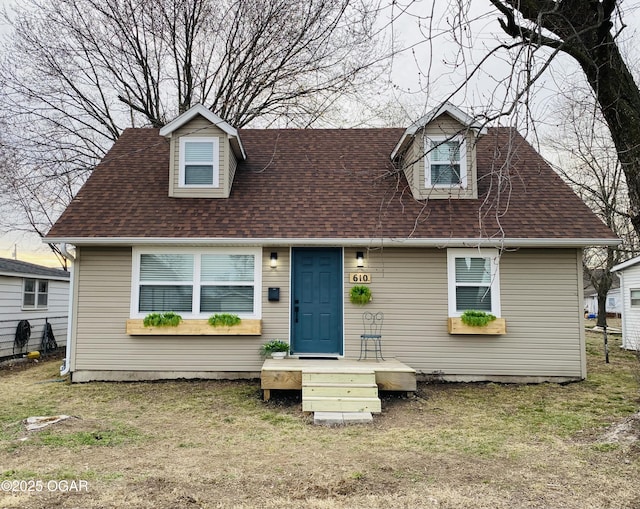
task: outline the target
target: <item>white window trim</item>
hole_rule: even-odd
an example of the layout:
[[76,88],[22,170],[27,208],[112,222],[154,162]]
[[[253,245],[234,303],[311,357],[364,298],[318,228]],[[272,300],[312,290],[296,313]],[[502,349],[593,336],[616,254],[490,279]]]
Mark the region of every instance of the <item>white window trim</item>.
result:
[[[179,147],[179,187],[184,188],[218,188],[219,186],[220,175],[219,168],[219,137],[181,137]],[[212,185],[206,185],[186,184],[185,181],[186,176],[185,175],[185,145],[189,142],[211,142],[213,145],[213,162],[212,160],[213,176]],[[199,161],[203,164],[209,164],[210,161]]]
[[501,317],[500,288],[499,265],[499,253],[497,249],[488,248],[484,249],[464,248],[452,248],[447,250],[448,286],[448,317],[460,317],[463,312],[456,309],[456,289],[455,266],[455,258],[462,258],[470,257],[479,258],[491,258],[491,280],[490,284],[491,294],[491,313],[497,317]]
[[[22,289],[22,302],[21,309],[27,311],[44,310],[48,310],[50,284],[49,280],[45,279],[31,278],[23,278]],[[26,288],[26,280],[31,280],[35,281],[34,302],[34,306],[26,305],[24,303],[24,299]],[[39,290],[39,286],[40,282],[47,282],[47,306],[38,306],[38,298],[40,294]]]
[[634,304],[633,301],[638,299],[634,299],[633,297],[633,293],[636,292],[640,292],[640,288],[631,288],[629,291],[629,303],[630,307],[635,308],[639,308],[640,306],[639,304]]
[[[134,247],[132,251],[132,280],[130,310],[130,318],[137,319],[144,318],[148,313],[139,311],[140,275],[140,260],[142,254],[179,254],[194,255],[194,275],[200,274],[201,259],[199,255],[208,254],[236,254],[240,255],[247,254],[254,255],[254,313],[237,313],[240,318],[249,319],[260,319],[262,307],[262,248],[140,248]],[[178,281],[176,284],[193,285],[192,310],[200,310],[200,288],[202,284],[198,279],[191,282]],[[209,312],[203,313],[195,312],[179,312],[183,319],[206,319],[213,314]],[[230,281],[230,285],[236,284]]]
[[[424,144],[425,154],[424,162],[425,184],[425,188],[444,189],[466,189],[468,184],[468,180],[466,144],[466,137],[462,135],[444,136],[446,135],[436,135],[434,136],[425,136],[425,140]],[[432,154],[431,142],[440,143],[448,141],[457,141],[460,145],[460,177],[461,185],[436,184],[431,182],[431,152]]]

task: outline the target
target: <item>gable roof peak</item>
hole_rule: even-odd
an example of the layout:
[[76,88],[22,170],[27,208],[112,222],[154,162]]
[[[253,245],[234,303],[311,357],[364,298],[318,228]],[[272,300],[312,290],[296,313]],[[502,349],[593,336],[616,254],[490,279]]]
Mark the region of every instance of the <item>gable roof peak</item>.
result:
[[447,101],[430,111],[425,115],[413,123],[407,128],[391,154],[391,160],[395,158],[405,144],[408,138],[415,136],[418,131],[442,115],[447,114],[469,129],[476,130],[479,135],[485,135],[488,131],[487,127],[483,125],[473,117],[451,103]]
[[420,129],[428,124],[443,114],[447,113],[457,121],[471,129],[477,130],[479,134],[487,134],[487,128],[479,123],[476,119],[468,114],[448,101],[444,103],[430,111],[411,125],[407,130],[412,134],[414,134]]
[[237,130],[217,115],[203,105],[199,103],[193,106],[160,129],[160,136],[170,136],[173,132],[187,123],[197,116],[201,116],[222,130],[228,135],[237,154],[241,159],[246,159],[246,155]]

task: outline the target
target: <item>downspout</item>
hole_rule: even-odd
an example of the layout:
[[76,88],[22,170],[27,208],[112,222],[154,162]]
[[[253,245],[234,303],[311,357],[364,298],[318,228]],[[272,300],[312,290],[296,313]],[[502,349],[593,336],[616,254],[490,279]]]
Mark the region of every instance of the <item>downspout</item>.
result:
[[70,274],[69,299],[68,306],[68,318],[66,344],[66,350],[64,362],[60,368],[60,376],[66,376],[70,371],[71,349],[72,336],[73,312],[74,281],[75,267],[75,257],[68,250],[69,246],[65,243],[61,243],[60,250],[65,259],[71,261]]

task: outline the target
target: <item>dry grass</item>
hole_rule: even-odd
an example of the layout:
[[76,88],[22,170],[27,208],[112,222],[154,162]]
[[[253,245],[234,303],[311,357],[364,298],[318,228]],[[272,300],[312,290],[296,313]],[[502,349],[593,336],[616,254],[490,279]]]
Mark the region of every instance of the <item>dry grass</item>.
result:
[[[468,384],[420,385],[416,398],[383,397],[383,412],[372,425],[328,429],[313,426],[309,417],[301,412],[298,393],[276,393],[270,403],[262,403],[257,382],[229,382],[97,383],[77,385],[55,382],[59,361],[44,362],[28,370],[0,373],[0,475],[2,480],[78,481],[88,481],[88,492],[0,493],[0,507],[30,509],[55,507],[96,509],[105,507],[174,508],[456,508],[490,509],[515,508],[630,508],[639,507],[640,445],[632,441],[603,438],[639,408],[639,392],[633,372],[639,370],[634,356],[619,349],[619,340],[611,339],[611,364],[604,364],[601,337],[591,336],[588,343],[589,379],[583,383],[528,385]],[[30,415],[70,414],[77,417],[29,435],[20,422]]]

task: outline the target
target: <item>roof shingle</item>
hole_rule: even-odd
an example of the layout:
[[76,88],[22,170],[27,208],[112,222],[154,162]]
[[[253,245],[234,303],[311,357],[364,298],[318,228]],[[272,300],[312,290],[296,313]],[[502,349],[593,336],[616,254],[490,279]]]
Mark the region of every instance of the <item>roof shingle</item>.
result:
[[69,279],[70,273],[66,271],[47,267],[35,264],[17,260],[2,258],[0,258],[0,274],[6,275],[27,276],[40,276],[46,278]]
[[168,173],[169,143],[156,129],[126,129],[48,234],[48,238],[226,238],[297,239],[446,238],[573,239],[614,239],[613,234],[588,208],[515,130],[495,127],[479,140],[477,148],[479,198],[415,201],[403,173],[394,168],[389,156],[403,133],[404,129],[244,130],[240,133],[248,158],[239,163],[230,197],[226,199],[194,198],[172,198],[168,196]]

